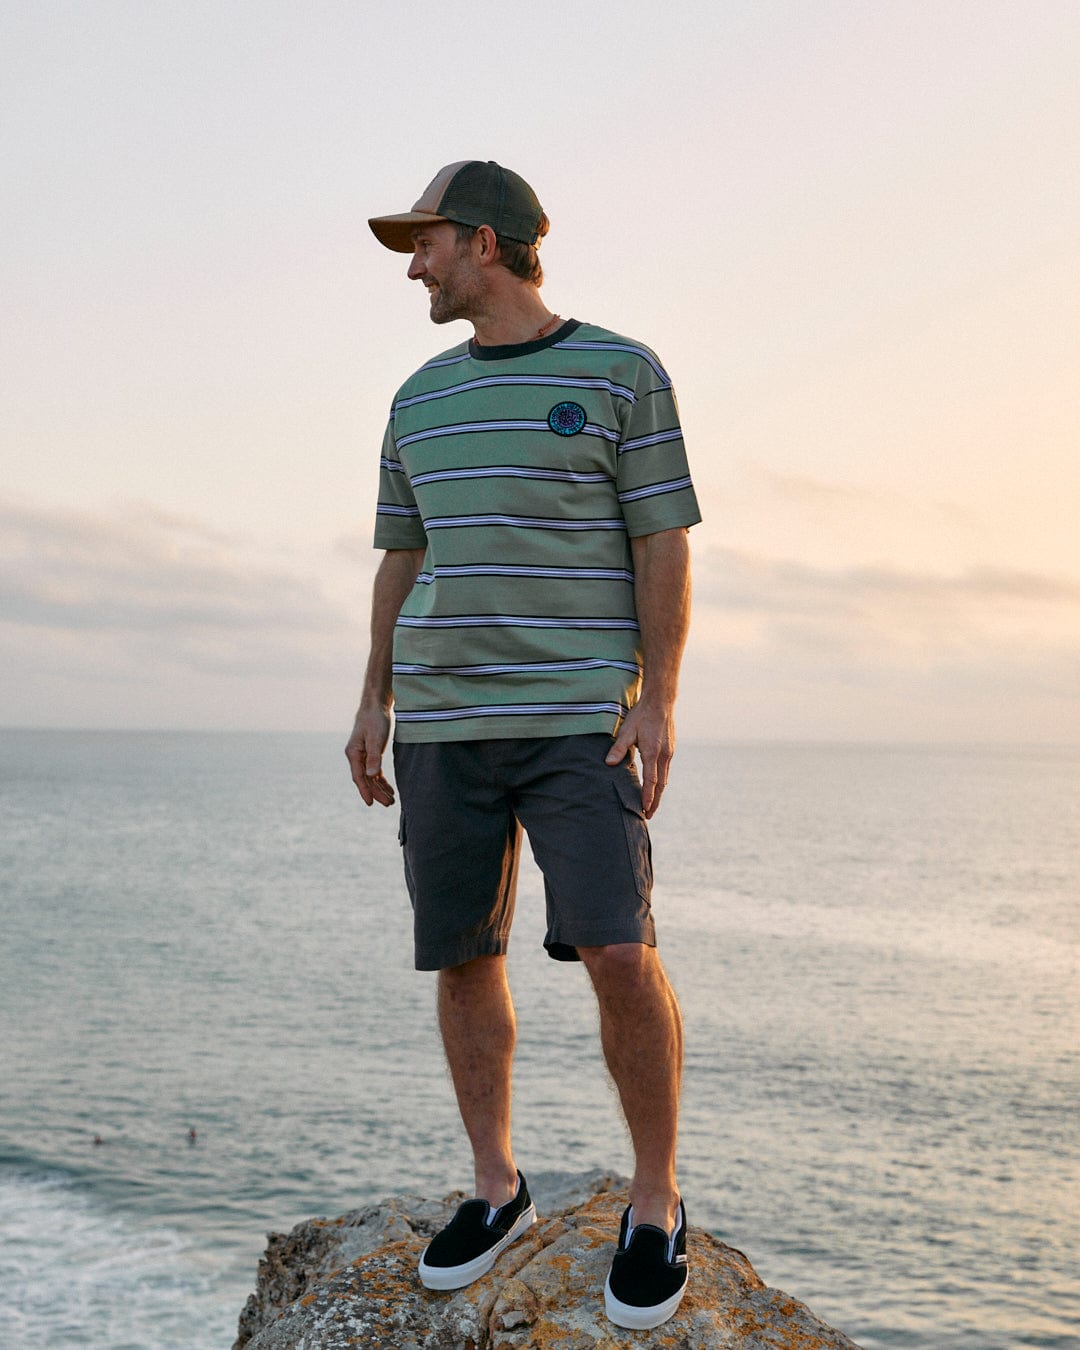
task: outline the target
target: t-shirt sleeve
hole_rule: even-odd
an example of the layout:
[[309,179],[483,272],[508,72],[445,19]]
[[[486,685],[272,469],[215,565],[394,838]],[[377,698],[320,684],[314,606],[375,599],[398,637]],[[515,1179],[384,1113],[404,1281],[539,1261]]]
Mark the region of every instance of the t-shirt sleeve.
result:
[[427,537],[410,482],[399,457],[394,434],[394,424],[391,416],[384,436],[379,473],[379,492],[374,534],[374,547],[384,549],[414,549],[426,547]]
[[701,517],[689,471],[676,400],[671,383],[658,361],[643,358],[638,359],[634,402],[621,428],[616,475],[618,496],[629,535],[635,537],[698,523]]

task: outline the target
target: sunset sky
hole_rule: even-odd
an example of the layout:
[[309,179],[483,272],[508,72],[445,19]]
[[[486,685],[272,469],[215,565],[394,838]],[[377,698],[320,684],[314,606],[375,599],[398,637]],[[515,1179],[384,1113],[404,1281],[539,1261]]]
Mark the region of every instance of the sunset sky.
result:
[[368,232],[368,215],[406,209],[445,162],[497,158],[531,181],[553,222],[542,250],[549,308],[641,338],[659,352],[675,383],[705,521],[692,532],[697,604],[679,711],[683,734],[723,738],[1080,742],[1080,4],[1067,0],[834,0],[589,1],[470,8],[444,3],[247,0],[10,0],[0,15],[4,208],[0,223],[0,726],[349,729],[364,662],[378,448],[393,391],[422,360],[468,335],[466,325],[431,326],[424,292]]

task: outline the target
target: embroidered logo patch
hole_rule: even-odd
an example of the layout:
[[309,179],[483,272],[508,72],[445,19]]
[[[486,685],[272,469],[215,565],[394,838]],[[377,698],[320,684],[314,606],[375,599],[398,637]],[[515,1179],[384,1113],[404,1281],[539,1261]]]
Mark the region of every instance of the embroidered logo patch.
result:
[[581,432],[586,424],[586,413],[583,407],[575,402],[569,401],[556,404],[549,412],[547,420],[549,428],[558,435],[565,436],[572,436]]

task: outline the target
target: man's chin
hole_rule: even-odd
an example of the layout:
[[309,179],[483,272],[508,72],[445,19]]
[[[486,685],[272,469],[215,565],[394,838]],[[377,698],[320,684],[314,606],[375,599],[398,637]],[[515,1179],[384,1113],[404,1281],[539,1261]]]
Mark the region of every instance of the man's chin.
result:
[[446,296],[440,292],[436,292],[431,299],[429,310],[429,317],[432,323],[441,325],[466,317],[461,306],[448,303]]

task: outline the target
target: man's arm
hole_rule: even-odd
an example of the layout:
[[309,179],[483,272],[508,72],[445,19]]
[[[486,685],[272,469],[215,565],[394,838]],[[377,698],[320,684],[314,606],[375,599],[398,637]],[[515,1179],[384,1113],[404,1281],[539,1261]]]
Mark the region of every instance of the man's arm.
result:
[[681,659],[689,627],[691,589],[687,529],[678,528],[630,539],[635,569],[635,601],[643,651],[643,677],[640,698],[624,720],[605,762],[617,765],[635,744],[641,759],[643,809],[647,819],[655,814],[665,787],[675,744],[673,713]]
[[389,807],[395,801],[393,788],[382,773],[381,762],[389,735],[392,694],[392,651],[394,627],[403,604],[414,584],[423,561],[424,550],[387,550],[378,569],[373,587],[370,632],[370,650],[361,699],[350,738],[345,749],[354,782],[368,807],[375,801]]

